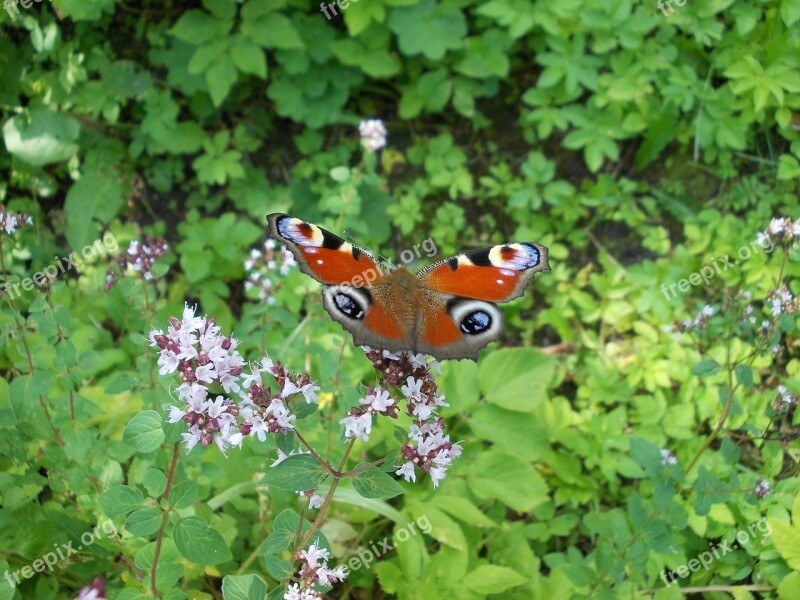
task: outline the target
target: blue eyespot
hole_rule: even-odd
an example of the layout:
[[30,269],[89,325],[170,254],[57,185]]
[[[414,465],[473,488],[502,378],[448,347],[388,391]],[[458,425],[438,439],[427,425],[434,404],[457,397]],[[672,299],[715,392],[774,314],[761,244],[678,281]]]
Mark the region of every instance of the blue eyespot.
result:
[[464,333],[472,335],[479,334],[485,331],[491,327],[492,321],[490,316],[486,311],[478,310],[468,314],[461,322],[460,328]]
[[333,297],[338,310],[346,316],[353,319],[363,319],[364,315],[364,312],[360,305],[349,295],[342,293],[338,293]]

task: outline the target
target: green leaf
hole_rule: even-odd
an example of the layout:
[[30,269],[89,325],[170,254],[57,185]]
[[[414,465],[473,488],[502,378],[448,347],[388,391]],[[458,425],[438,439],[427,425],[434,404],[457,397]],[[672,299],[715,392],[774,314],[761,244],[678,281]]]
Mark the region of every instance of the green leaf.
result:
[[116,376],[113,380],[109,382],[104,391],[107,394],[113,395],[122,393],[130,390],[135,385],[136,381],[131,375],[123,373]]
[[75,21],[96,21],[100,20],[104,13],[114,13],[114,0],[95,0],[91,1],[83,0],[59,0],[58,6],[63,10],[64,15]]
[[113,168],[101,173],[90,170],[72,185],[67,193],[64,208],[67,219],[66,237],[69,244],[77,254],[98,238],[99,226],[107,224],[115,217],[123,206],[123,189],[118,179],[119,175]]
[[297,533],[281,530],[283,531],[273,531],[266,539],[259,550],[259,555],[264,556],[271,554],[276,554],[281,552],[290,548]]
[[188,480],[184,480],[173,487],[169,499],[175,508],[179,510],[187,508],[193,504],[197,500],[198,490],[198,486],[194,481]]
[[159,469],[151,467],[147,470],[143,479],[143,484],[151,497],[156,498],[160,496],[164,493],[166,487],[167,479],[163,472]]
[[242,36],[236,38],[230,49],[230,54],[239,71],[255,75],[261,79],[265,79],[267,75],[267,65],[266,58],[262,49],[250,40]]
[[511,41],[504,32],[496,29],[492,29],[485,32],[479,37],[472,37],[467,40],[465,57],[456,65],[456,70],[472,78],[506,77],[511,66],[506,51]]
[[321,483],[327,473],[315,458],[307,454],[291,456],[267,472],[261,483],[285,490],[294,491],[303,491],[315,488]]
[[791,26],[800,19],[800,0],[781,0],[780,11],[781,16],[787,28]]
[[376,467],[371,467],[352,476],[353,485],[354,489],[361,495],[366,498],[390,498],[398,495],[404,493],[404,489],[391,477]]
[[136,449],[137,452],[144,453],[152,452],[159,448],[165,437],[162,427],[161,416],[153,410],[148,410],[139,413],[132,418],[127,424],[123,433],[123,441],[130,446]]
[[701,376],[707,375],[715,373],[719,371],[721,367],[715,360],[711,359],[704,359],[696,363],[692,368],[692,373],[696,375]]
[[770,525],[772,541],[781,556],[786,562],[791,569],[800,570],[800,529],[791,525],[787,522],[771,518],[766,522]]
[[[418,519],[424,518],[427,525],[427,535],[429,535],[438,541],[460,552],[464,552],[468,551],[468,545],[463,531],[459,524],[442,511],[434,507],[415,501],[408,501],[407,510],[413,515],[419,515]],[[396,528],[395,533],[399,531],[400,528]]]
[[268,590],[267,584],[257,575],[249,574],[251,575],[227,575],[223,578],[222,587],[223,600],[263,600]]
[[223,36],[229,31],[232,25],[232,20],[223,20],[216,18],[201,10],[192,10],[185,11],[169,31],[175,37],[180,40],[193,45],[198,45],[218,37]]
[[63,340],[55,346],[56,357],[59,362],[65,369],[69,369],[75,366],[77,362],[77,358],[75,346],[68,340]]
[[285,15],[278,12],[270,12],[254,20],[242,20],[241,32],[262,48],[274,49],[304,49],[304,44],[294,23]]
[[782,181],[800,179],[800,164],[796,158],[789,154],[781,154],[778,160],[777,178]]
[[99,497],[99,503],[105,514],[112,518],[132,511],[139,507],[144,501],[144,497],[140,491],[125,485],[118,485],[110,488]]
[[532,414],[527,414],[507,410],[491,404],[484,403],[476,407],[472,412],[471,427],[475,435],[494,444],[497,448],[526,460],[538,460],[549,450],[550,446],[547,427]]
[[4,124],[3,135],[7,151],[29,165],[38,166],[69,160],[78,150],[77,140],[81,131],[78,122],[69,116],[45,109],[32,109],[26,113],[15,115]]
[[349,180],[351,174],[349,168],[345,166],[339,166],[331,169],[329,173],[330,177],[335,181],[339,183],[343,183]]
[[469,500],[463,497],[452,495],[437,494],[434,498],[436,506],[453,517],[469,525],[486,528],[496,527],[497,524]]
[[468,482],[471,490],[480,498],[496,498],[518,512],[528,512],[549,499],[547,485],[532,465],[512,455],[490,450],[477,455],[469,466]]
[[432,0],[423,0],[414,6],[393,8],[387,23],[390,29],[396,34],[400,50],[407,56],[422,54],[432,60],[441,60],[448,50],[461,49],[464,45],[464,38],[467,32],[467,25],[463,13],[459,10],[438,5]]
[[16,376],[9,384],[9,401],[14,418],[19,422],[25,421],[37,405],[35,401],[31,401],[35,396],[32,391],[31,377],[27,376]]
[[466,575],[463,580],[463,585],[473,592],[481,595],[501,593],[511,588],[525,584],[528,580],[522,575],[510,568],[490,565],[481,565]]
[[510,410],[528,412],[547,398],[546,391],[557,366],[557,360],[551,356],[532,348],[498,349],[480,362],[480,388],[488,402]]
[[778,598],[781,600],[800,600],[800,572],[795,571],[785,576],[781,581],[778,587]]
[[221,535],[215,530],[209,527],[198,517],[188,517],[177,524],[174,530],[173,538],[180,553],[187,559],[199,565],[214,565],[226,562],[233,558]]
[[728,437],[723,439],[721,446],[721,450],[723,457],[727,463],[733,465],[737,464],[741,455],[741,448]]
[[146,537],[155,533],[160,527],[163,521],[163,516],[160,511],[151,507],[136,510],[128,517],[125,524],[125,529],[135,535]]
[[215,107],[219,107],[228,95],[237,77],[237,70],[234,60],[227,54],[221,57],[212,64],[206,72],[206,81],[208,89]]
[[744,364],[740,364],[735,368],[735,372],[738,383],[744,386],[748,387],[752,385],[753,381],[753,375],[752,370],[749,366]]

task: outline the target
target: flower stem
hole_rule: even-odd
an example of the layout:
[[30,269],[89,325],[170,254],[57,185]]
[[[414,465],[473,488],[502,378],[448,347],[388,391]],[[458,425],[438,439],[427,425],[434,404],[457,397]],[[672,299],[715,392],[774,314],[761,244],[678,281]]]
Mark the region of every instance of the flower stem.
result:
[[[158,590],[156,584],[156,573],[162,545],[164,531],[171,509],[163,510],[162,523],[157,534],[153,560],[150,576],[150,585],[152,596],[158,596]],[[171,490],[179,452],[179,443],[175,442],[171,463],[167,477],[167,481],[163,497],[164,500],[168,500]]]
[[295,555],[300,548],[307,547],[314,535],[320,527],[324,516],[331,502],[336,489],[339,483],[344,476],[341,471],[345,464],[356,438],[351,438],[338,467],[333,475],[333,480],[315,520],[300,544],[294,550]]

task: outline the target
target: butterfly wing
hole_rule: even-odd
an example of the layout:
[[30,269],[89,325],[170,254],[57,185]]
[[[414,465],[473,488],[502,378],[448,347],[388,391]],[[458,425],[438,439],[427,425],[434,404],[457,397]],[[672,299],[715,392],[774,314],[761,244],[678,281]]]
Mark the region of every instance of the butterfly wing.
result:
[[440,359],[460,359],[467,358],[477,361],[477,355],[479,350],[499,338],[503,330],[503,313],[494,303],[439,293],[428,289],[422,295],[427,298],[425,310],[421,311],[416,336],[415,352],[425,353]]
[[522,295],[526,286],[536,272],[549,269],[547,247],[532,243],[512,243],[471,251],[434,264],[417,274],[427,307],[418,323],[416,351],[442,358],[460,359],[464,358],[477,359],[478,350],[499,338],[504,326],[502,311],[493,302],[506,302]]
[[510,243],[471,251],[436,263],[416,273],[423,287],[456,296],[491,302],[507,302],[522,295],[526,286],[535,273],[544,270],[549,270],[548,251],[546,247],[533,243]]
[[378,265],[370,255],[330,232],[318,226],[286,214],[274,213],[268,216],[268,234],[273,238],[285,244],[293,254],[301,270],[323,284],[330,285],[346,284],[356,287],[361,287],[381,279],[382,273]]
[[386,277],[378,265],[370,255],[323,228],[289,215],[276,213],[268,215],[268,231],[270,236],[286,245],[296,258],[301,270],[326,286],[323,292],[323,305],[332,318],[352,334],[356,344],[389,349],[410,349],[413,345],[409,340],[408,328],[401,322],[393,305],[388,305],[383,299],[390,295],[391,285],[387,285]]

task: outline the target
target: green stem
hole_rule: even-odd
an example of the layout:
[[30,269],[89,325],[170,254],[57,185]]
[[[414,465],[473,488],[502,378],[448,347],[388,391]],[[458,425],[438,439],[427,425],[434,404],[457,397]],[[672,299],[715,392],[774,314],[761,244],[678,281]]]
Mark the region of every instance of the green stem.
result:
[[[157,534],[153,560],[150,576],[150,584],[151,592],[155,598],[158,596],[158,590],[156,584],[156,577],[157,567],[160,555],[165,527],[168,520],[171,509],[163,510],[162,522]],[[179,444],[177,441],[174,445],[172,459],[167,478],[167,482],[163,496],[163,500],[168,500],[171,490],[179,452]]]

